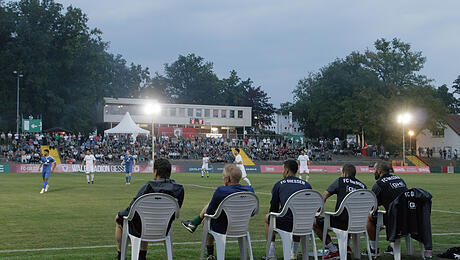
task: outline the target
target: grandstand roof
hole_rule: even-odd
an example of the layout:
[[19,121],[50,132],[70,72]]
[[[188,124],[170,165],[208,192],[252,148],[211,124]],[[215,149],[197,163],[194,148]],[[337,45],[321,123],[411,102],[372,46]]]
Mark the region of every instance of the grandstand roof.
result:
[[446,121],[447,125],[449,125],[460,137],[460,115],[456,114],[450,114],[449,116],[448,114]]

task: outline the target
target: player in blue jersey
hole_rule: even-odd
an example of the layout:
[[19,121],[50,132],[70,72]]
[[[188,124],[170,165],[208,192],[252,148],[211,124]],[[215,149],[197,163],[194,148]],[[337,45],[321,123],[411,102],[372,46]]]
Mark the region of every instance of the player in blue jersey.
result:
[[56,162],[54,158],[49,155],[49,151],[50,150],[46,149],[44,151],[44,155],[41,159],[39,168],[39,172],[42,169],[43,186],[41,191],[40,194],[44,194],[43,193],[48,191],[49,187],[48,182],[48,180],[51,174],[54,170],[56,166]]
[[126,184],[131,184],[131,175],[133,171],[133,169],[135,165],[135,160],[131,154],[130,156],[130,151],[128,150],[127,149],[126,154],[123,158],[122,165],[126,166],[125,167],[125,171],[126,175],[125,177],[126,181]]

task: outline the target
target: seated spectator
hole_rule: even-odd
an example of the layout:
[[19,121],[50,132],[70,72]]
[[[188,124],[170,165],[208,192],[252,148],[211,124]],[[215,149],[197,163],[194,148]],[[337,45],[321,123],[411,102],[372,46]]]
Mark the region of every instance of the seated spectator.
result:
[[[373,185],[372,190],[377,198],[378,206],[383,206],[388,213],[390,204],[403,193],[407,190],[407,185],[401,177],[394,175],[390,175],[390,167],[388,163],[382,162],[377,162],[374,166],[374,176],[376,180],[375,184]],[[369,236],[370,242],[371,255],[374,256],[378,254],[378,251],[376,241],[376,231],[377,215],[377,211],[373,215],[369,215],[367,223],[367,231]],[[386,213],[383,219],[386,226],[388,224]]]
[[[295,177],[298,169],[298,165],[296,161],[292,159],[289,159],[284,162],[284,167],[282,175],[283,179],[279,181],[273,186],[269,212],[280,212],[288,199],[292,194],[300,190],[307,189],[312,189],[311,185],[307,182]],[[288,210],[285,216],[276,218],[276,227],[287,232],[291,232],[293,225],[293,218],[291,210]],[[271,238],[269,253],[266,259],[275,259],[275,236],[268,238],[269,220],[269,214],[267,214],[265,218],[265,233],[267,240]],[[294,235],[293,240],[294,241],[291,254],[291,258],[297,256],[298,246],[299,248],[300,237]]]
[[[208,205],[205,206],[197,217],[192,220],[185,220],[181,221],[182,225],[190,232],[193,233],[200,224],[204,218],[204,214],[208,214],[211,215],[215,213],[220,203],[228,196],[237,192],[254,192],[252,186],[245,186],[240,184],[242,176],[241,170],[235,165],[231,164],[226,164],[222,174],[223,176],[224,186],[221,186],[216,189],[211,200]],[[212,231],[225,234],[226,232],[228,221],[225,212],[222,212],[219,218],[211,220],[210,226]],[[207,239],[207,260],[214,260],[214,239],[210,234]]]
[[[342,168],[342,172],[341,177],[337,178],[327,189],[322,195],[325,202],[329,197],[333,195],[337,195],[337,199],[335,209],[337,211],[346,195],[351,192],[355,190],[362,189],[367,189],[366,185],[357,179],[356,178],[356,167],[350,164],[345,164]],[[347,230],[348,226],[348,214],[345,208],[340,216],[331,217],[330,222],[331,227],[337,228],[343,230]],[[323,259],[332,259],[340,256],[336,245],[332,243],[331,237],[327,234],[325,243],[329,249],[329,253]],[[324,217],[317,217],[314,224],[314,230],[316,235],[322,240],[323,234],[324,221]],[[351,252],[351,249],[347,250]]]
[[[176,198],[180,207],[181,207],[184,199],[184,189],[182,185],[176,183],[174,180],[170,179],[171,171],[171,165],[169,161],[165,159],[156,159],[154,166],[154,181],[149,181],[140,188],[137,194],[126,209],[119,211],[115,219],[116,221],[116,227],[115,236],[117,243],[117,248],[118,254],[117,259],[121,259],[121,246],[123,227],[123,217],[128,215],[131,207],[137,198],[143,195],[151,193],[164,193]],[[129,230],[131,234],[139,237],[141,234],[141,223],[139,215],[136,213],[133,219],[129,223]],[[139,256],[139,260],[147,259],[146,258],[148,242],[142,242]],[[174,219],[174,215],[169,223],[168,231]]]

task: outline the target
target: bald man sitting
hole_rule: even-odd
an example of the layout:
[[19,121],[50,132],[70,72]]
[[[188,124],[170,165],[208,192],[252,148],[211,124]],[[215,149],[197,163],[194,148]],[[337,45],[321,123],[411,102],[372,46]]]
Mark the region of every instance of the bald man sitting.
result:
[[[204,218],[204,214],[208,214],[211,215],[215,213],[220,203],[228,196],[234,193],[241,192],[254,192],[252,186],[246,186],[239,184],[242,177],[242,173],[238,166],[233,164],[227,164],[224,168],[222,175],[223,176],[224,186],[221,186],[216,189],[209,204],[204,207],[199,216],[192,220],[185,220],[181,221],[182,225],[190,232],[193,233]],[[211,220],[211,230],[225,235],[228,222],[225,212],[222,212],[219,218]],[[207,260],[214,260],[214,238],[209,234],[207,241]]]

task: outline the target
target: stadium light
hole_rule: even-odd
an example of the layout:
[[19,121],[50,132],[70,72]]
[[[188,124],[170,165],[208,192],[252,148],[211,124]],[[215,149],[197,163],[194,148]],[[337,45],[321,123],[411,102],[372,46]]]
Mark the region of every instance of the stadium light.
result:
[[23,76],[19,71],[13,71],[13,73],[17,79],[17,107],[16,124],[16,133],[18,136],[19,139],[19,126],[20,122],[19,115],[19,110],[20,92],[20,78],[24,77]]
[[410,123],[412,119],[412,115],[411,114],[406,112],[407,113],[399,114],[397,117],[397,122],[402,125],[403,143],[403,166],[405,166],[405,125]]
[[416,133],[412,130],[409,130],[408,133],[410,140],[410,154],[412,155],[413,154],[412,149],[411,140],[412,136],[416,135],[414,134]]
[[154,169],[154,152],[155,144],[154,125],[154,115],[156,115],[160,113],[161,111],[161,105],[155,101],[156,102],[147,103],[144,107],[144,111],[147,115],[151,115],[152,123],[151,122],[152,132],[152,172]]

